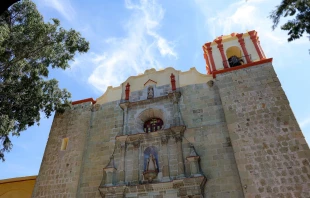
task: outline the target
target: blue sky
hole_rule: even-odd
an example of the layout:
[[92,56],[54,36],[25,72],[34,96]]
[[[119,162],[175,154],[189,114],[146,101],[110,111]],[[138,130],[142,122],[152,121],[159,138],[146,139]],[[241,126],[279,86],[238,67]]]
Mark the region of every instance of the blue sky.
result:
[[[91,97],[95,99],[102,95],[109,85],[118,86],[130,76],[138,74],[149,68],[159,69],[171,66],[180,70],[185,71],[192,67],[196,67],[201,73],[206,73],[204,60],[201,47],[205,42],[212,41],[215,37],[236,32],[244,32],[255,29],[259,35],[262,47],[267,57],[272,57],[274,67],[290,102],[293,111],[299,123],[308,142],[310,142],[310,95],[309,91],[310,81],[310,56],[308,50],[310,46],[310,42],[306,37],[290,43],[287,42],[287,34],[278,28],[274,31],[271,30],[271,21],[267,16],[281,0],[223,0],[219,1],[209,0],[104,0],[90,0],[86,1],[78,0],[33,0],[46,21],[55,18],[60,19],[62,27],[77,29],[90,43],[90,49],[87,54],[77,55],[71,65],[71,69],[51,71],[50,76],[59,80],[60,86],[69,90],[72,94],[72,101]],[[38,174],[53,117],[48,118],[42,118],[40,126],[34,126],[23,132],[20,137],[12,137],[14,146],[12,151],[6,154],[6,161],[0,164],[0,170],[6,170],[0,172],[0,179],[15,177],[34,175]]]

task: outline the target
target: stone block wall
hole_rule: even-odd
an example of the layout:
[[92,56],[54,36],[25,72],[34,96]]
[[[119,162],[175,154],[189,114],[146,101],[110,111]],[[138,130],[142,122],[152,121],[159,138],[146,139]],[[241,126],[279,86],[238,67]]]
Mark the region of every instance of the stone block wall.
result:
[[[159,149],[159,165],[161,177],[169,172],[172,179],[177,179],[180,171],[180,162],[176,145],[176,139],[172,136],[164,141],[161,136],[154,137],[150,134],[144,137],[140,147],[135,145],[135,140],[129,144],[125,145],[125,140],[116,140],[116,137],[127,135],[129,139],[134,137],[138,133],[143,133],[142,124],[138,122],[139,116],[145,109],[157,109],[156,113],[162,113],[166,130],[175,125],[176,114],[180,116],[180,125],[185,125],[186,129],[182,141],[183,157],[189,156],[191,143],[200,157],[200,170],[208,180],[204,188],[204,196],[209,197],[229,197],[233,198],[246,197],[264,198],[271,197],[310,197],[310,171],[309,164],[310,152],[271,64],[264,64],[258,66],[217,74],[214,84],[205,82],[201,84],[189,85],[179,88],[181,96],[177,106],[167,95],[171,89],[170,84],[154,88],[155,98],[145,101],[147,88],[132,93],[131,105],[126,114],[119,105],[119,101],[110,102],[101,105],[86,103],[75,105],[63,114],[56,114],[53,123],[39,174],[34,191],[33,197],[101,197],[98,188],[101,183],[105,183],[103,170],[108,164],[113,153],[117,170],[114,180],[119,181],[132,181],[135,186],[141,180],[143,169],[143,149],[149,146],[154,146]],[[69,138],[68,146],[65,151],[60,151],[63,138]],[[142,192],[147,196],[161,197],[169,194]],[[189,175],[189,162],[185,161],[185,176]],[[125,157],[126,163],[121,161],[124,149],[128,149]],[[168,166],[161,166],[165,160],[169,162]],[[124,124],[126,122],[127,130],[124,135]],[[125,164],[127,172],[123,170],[122,164]]]
[[[33,198],[42,197],[70,197],[74,198],[77,196],[77,192],[82,162],[84,148],[86,140],[86,135],[89,128],[91,109],[91,103],[84,103],[82,104],[76,105],[71,109],[62,114],[56,113],[54,119],[49,136],[47,144],[39,173],[32,196]],[[68,142],[66,150],[61,150],[62,142],[63,138],[68,138]]]
[[218,88],[222,102],[226,120],[238,168],[245,197],[265,198],[280,197],[310,197],[310,168],[309,164],[310,154],[309,148],[307,144],[291,109],[289,103],[278,79],[271,63],[264,64],[217,75],[215,84]]
[[83,160],[82,171],[79,184],[77,197],[88,197],[90,198],[101,197],[98,190],[103,177],[103,169],[109,162],[110,156],[112,155],[115,148],[115,136],[122,134],[123,124],[123,112],[119,105],[119,101],[115,101],[99,105],[94,104],[90,125],[90,130],[86,135],[87,147],[85,147]]
[[[187,127],[187,128],[184,134],[186,140],[193,144],[200,158],[201,169],[207,178],[208,180],[205,187],[205,197],[222,197],[241,198],[243,195],[241,184],[232,147],[223,109],[218,89],[216,86],[209,87],[207,83],[204,84],[190,85],[181,88],[182,95],[180,101],[180,110],[184,123]],[[189,149],[184,140],[183,146],[185,155],[188,155]]]

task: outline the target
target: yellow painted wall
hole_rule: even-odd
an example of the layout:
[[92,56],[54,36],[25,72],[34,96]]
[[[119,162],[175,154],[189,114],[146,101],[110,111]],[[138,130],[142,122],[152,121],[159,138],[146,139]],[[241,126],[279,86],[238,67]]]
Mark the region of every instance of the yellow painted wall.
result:
[[23,177],[0,180],[0,198],[31,198],[32,192],[35,184],[36,178],[36,176],[30,176],[28,177]]

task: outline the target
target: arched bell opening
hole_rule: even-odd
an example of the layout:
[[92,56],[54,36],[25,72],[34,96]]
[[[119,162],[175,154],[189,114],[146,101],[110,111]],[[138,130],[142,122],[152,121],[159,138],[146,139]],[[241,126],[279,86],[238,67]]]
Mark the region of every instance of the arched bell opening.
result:
[[230,67],[233,67],[238,66],[244,64],[244,62],[242,52],[240,48],[236,46],[231,46],[233,47],[229,47],[226,51],[226,57],[229,59],[227,60]]

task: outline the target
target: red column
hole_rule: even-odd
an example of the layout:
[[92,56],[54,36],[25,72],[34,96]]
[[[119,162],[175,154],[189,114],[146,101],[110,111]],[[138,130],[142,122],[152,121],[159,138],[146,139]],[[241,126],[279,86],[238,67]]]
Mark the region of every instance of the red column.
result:
[[130,84],[128,83],[127,83],[125,91],[125,100],[129,100]]
[[215,41],[218,45],[217,46],[221,54],[222,59],[224,67],[225,68],[229,68],[228,66],[226,57],[224,52],[223,45],[222,43],[221,45],[222,40],[221,37],[220,39],[216,39]]
[[[206,62],[206,66],[207,74],[211,74],[210,66],[208,65],[210,65],[208,57],[208,55],[204,52],[204,57]],[[204,50],[204,48],[202,49]]]
[[243,33],[239,33],[241,34],[236,34],[237,39],[238,37],[238,42],[240,43],[243,53],[245,56],[247,63],[251,63],[251,60],[248,53],[246,48],[245,45],[244,39],[242,37]]
[[170,75],[171,81],[172,91],[175,91],[176,89],[175,81],[175,77],[173,73],[171,73],[171,77]]
[[260,59],[263,59],[264,58],[258,45],[257,38],[257,32],[254,30],[248,32],[253,43],[258,54]]
[[257,38],[258,44],[259,47],[261,51],[264,58],[266,58],[266,57],[263,50],[262,49],[261,45],[260,44],[259,38]]
[[212,71],[210,72],[216,71],[216,69],[213,57],[212,52],[211,42],[207,43],[204,45],[206,47],[208,54],[208,55],[210,59]]

